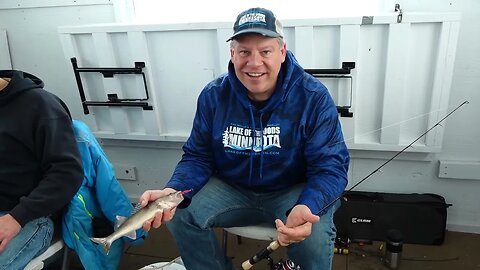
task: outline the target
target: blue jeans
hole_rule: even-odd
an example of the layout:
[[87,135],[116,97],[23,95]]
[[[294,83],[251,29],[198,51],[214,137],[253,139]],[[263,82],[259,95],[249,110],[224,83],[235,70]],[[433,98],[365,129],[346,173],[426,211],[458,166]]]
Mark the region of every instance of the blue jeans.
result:
[[[4,251],[0,255],[0,270],[18,270],[22,269],[34,258],[46,250],[50,245],[52,238],[54,229],[52,219],[45,217],[41,217],[27,223],[20,231],[9,243]],[[0,216],[4,215],[5,213],[0,212]]]
[[[217,240],[213,228],[218,227],[229,227],[253,225],[266,222],[271,223],[275,227],[274,221],[277,217],[286,223],[286,212],[294,206],[302,190],[304,185],[298,185],[288,189],[269,193],[259,193],[250,191],[237,186],[233,186],[217,179],[212,178],[193,198],[191,203],[186,209],[177,209],[175,217],[166,225],[174,237],[182,259],[187,269],[192,270],[225,270],[234,269],[230,259],[226,257]],[[320,218],[320,222],[313,224],[312,233],[308,238],[301,242],[287,247],[287,254],[292,261],[301,266],[301,270],[324,270],[331,269],[334,243],[336,232],[332,217],[340,203],[336,203]],[[252,256],[257,252],[252,250]]]

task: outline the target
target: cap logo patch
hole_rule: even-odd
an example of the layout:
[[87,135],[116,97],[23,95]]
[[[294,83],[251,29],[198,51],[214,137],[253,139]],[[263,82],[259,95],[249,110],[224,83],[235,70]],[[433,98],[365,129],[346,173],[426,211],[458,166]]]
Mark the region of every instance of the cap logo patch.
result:
[[249,13],[251,14],[246,14],[241,17],[238,24],[239,26],[245,23],[258,22],[266,23],[265,16],[265,14],[259,13]]

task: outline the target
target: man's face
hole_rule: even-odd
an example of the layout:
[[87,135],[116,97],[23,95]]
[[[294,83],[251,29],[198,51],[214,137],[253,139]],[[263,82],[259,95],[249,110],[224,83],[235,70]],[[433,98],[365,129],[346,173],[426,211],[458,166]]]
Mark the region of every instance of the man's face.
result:
[[284,44],[281,46],[276,38],[271,38],[256,34],[247,34],[240,37],[233,41],[233,45],[230,50],[231,54],[231,60],[234,66],[236,76],[248,90],[248,94],[251,99],[257,101],[267,100],[273,93],[275,89],[277,80],[281,65],[285,61],[286,53],[286,45]]

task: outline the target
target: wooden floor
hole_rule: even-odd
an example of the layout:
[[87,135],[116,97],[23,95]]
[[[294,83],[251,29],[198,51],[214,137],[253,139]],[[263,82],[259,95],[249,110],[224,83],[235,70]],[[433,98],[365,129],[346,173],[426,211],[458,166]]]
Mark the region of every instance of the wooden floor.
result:
[[[399,269],[412,270],[480,270],[480,234],[473,234],[454,232],[447,232],[445,242],[440,246],[404,244]],[[149,236],[142,245],[128,247],[122,259],[120,270],[135,270],[154,263],[171,261],[179,256],[173,238],[165,227],[150,232]],[[349,255],[335,255],[334,260],[333,270],[383,270],[388,269],[383,263],[384,243],[380,242],[374,242],[366,245],[350,244]],[[230,235],[227,250],[229,256],[233,258],[234,265],[241,269],[241,263],[268,245],[269,242],[242,238],[242,243],[238,244],[235,236]],[[83,269],[75,255],[71,252],[70,269],[75,270]],[[271,255],[275,261],[286,257],[285,248],[280,248]],[[252,269],[265,270],[269,269],[266,260],[255,265]],[[220,240],[221,233],[219,229],[218,234]]]

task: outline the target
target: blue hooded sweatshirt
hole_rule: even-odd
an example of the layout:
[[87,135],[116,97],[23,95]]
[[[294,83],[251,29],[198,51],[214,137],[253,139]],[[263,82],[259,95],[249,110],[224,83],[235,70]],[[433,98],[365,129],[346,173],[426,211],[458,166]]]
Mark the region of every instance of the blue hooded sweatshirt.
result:
[[274,93],[262,108],[256,108],[248,98],[247,91],[236,75],[231,61],[227,73],[209,83],[203,90],[198,98],[197,109],[190,136],[183,148],[184,153],[171,178],[166,186],[178,190],[194,189],[186,197],[191,197],[203,187],[212,175],[226,182],[241,186],[248,189],[261,192],[275,191],[288,188],[299,183],[307,183],[297,202],[308,206],[312,213],[322,215],[322,208],[340,196],[346,187],[349,156],[344,140],[336,107],[326,87],[318,80],[304,71],[291,52],[287,50],[287,57],[282,66]]

